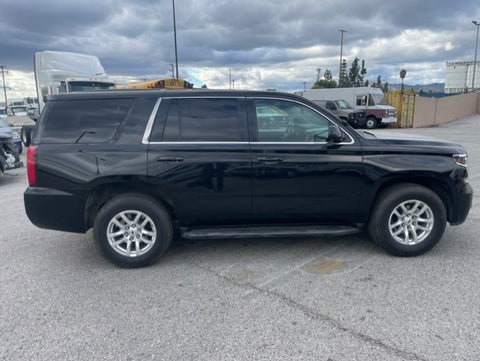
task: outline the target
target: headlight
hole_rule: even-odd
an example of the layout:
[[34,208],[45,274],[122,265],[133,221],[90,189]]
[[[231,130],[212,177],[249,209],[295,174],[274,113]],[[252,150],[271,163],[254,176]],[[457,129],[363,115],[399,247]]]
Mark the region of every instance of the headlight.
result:
[[465,167],[467,167],[467,161],[468,157],[466,153],[463,154],[453,154],[452,158],[453,157],[457,165]]

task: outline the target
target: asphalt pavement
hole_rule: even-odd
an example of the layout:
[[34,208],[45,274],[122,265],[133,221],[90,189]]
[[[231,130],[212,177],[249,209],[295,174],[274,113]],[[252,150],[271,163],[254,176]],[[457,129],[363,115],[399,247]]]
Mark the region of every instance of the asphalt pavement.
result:
[[478,279],[480,264],[480,208],[478,204],[480,185],[480,114],[434,128],[375,130],[431,136],[464,144],[469,154],[470,181],[475,191],[474,204],[467,222],[460,226],[448,226],[441,242],[427,254],[413,258],[397,258],[388,255],[362,235],[331,238],[178,241],[154,266],[141,269],[120,269],[101,258],[94,246],[91,233],[75,234],[38,229],[29,222],[24,211],[23,192],[27,186],[25,168],[9,171],[0,181],[0,360],[303,360],[328,361],[351,360],[480,360],[480,283]]

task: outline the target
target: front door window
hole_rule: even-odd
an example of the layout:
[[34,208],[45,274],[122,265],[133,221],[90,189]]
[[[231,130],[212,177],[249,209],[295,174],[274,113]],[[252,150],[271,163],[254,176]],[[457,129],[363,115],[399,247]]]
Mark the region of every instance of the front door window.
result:
[[266,99],[261,100],[255,100],[255,107],[258,130],[258,142],[285,142],[292,143],[315,142],[325,142],[328,137],[329,120],[304,105],[289,101]]

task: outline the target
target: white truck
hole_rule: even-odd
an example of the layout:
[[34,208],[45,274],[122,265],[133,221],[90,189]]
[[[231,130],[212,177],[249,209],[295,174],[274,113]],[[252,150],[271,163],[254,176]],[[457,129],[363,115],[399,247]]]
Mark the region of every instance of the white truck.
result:
[[[111,89],[115,89],[115,83],[110,80],[99,59],[93,55],[68,52],[48,51],[34,53],[34,73],[35,77],[38,102],[38,114],[40,114],[45,104],[45,97],[48,95],[64,93]],[[21,134],[22,140],[27,147],[30,144],[31,134],[34,125],[26,125],[22,127]]]
[[115,83],[110,81],[99,59],[93,55],[77,53],[53,51],[45,51],[35,53],[34,58],[34,70],[39,107],[40,113],[44,105],[44,97],[47,95],[80,91],[87,91],[99,89],[115,89]]
[[396,109],[385,102],[383,91],[379,88],[367,87],[354,87],[352,88],[337,88],[315,89],[309,89],[297,92],[295,94],[302,96],[314,102],[329,100],[344,100],[353,105],[355,109],[365,110],[366,118],[365,127],[371,129],[378,127],[386,126],[397,121]]

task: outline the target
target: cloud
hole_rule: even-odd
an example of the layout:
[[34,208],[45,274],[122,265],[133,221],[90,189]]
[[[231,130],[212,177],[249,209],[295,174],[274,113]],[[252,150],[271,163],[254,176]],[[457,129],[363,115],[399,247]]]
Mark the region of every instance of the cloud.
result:
[[[225,76],[231,68],[234,72],[239,86],[258,89],[271,88],[290,91],[303,87],[303,82],[314,83],[318,68],[331,70],[335,77],[338,73],[340,38],[339,29],[345,29],[343,55],[349,65],[355,57],[366,60],[367,78],[374,80],[379,75],[394,82],[401,68],[407,69],[411,83],[421,83],[433,79],[443,81],[446,60],[473,60],[475,33],[471,21],[480,19],[480,3],[472,0],[457,2],[442,0],[405,0],[401,2],[370,0],[352,2],[347,0],[301,0],[291,1],[269,0],[176,0],[177,37],[180,72],[183,77],[194,79],[209,86],[227,84]],[[44,0],[38,3],[27,0],[3,0],[0,15],[0,63],[15,71],[31,74],[33,64],[33,52],[53,49],[98,55],[108,74],[142,78],[169,75],[174,56],[172,0],[102,0]],[[9,73],[8,83],[16,83]]]

